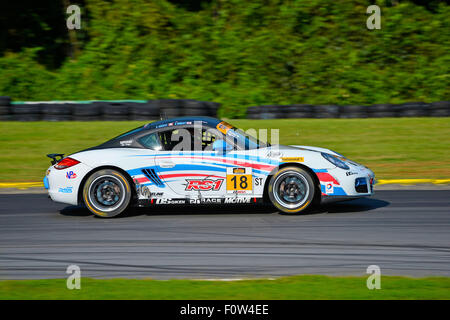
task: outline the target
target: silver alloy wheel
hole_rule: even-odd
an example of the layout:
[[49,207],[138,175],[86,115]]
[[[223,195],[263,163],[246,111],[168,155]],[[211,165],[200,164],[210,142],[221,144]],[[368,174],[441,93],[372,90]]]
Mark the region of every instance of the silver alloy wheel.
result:
[[90,185],[88,194],[90,202],[97,210],[104,212],[108,212],[113,211],[122,205],[125,198],[125,192],[124,194],[125,187],[120,179],[114,176],[110,175],[105,175],[97,177]]
[[287,171],[278,176],[274,182],[273,193],[276,200],[279,203],[283,206],[290,209],[294,209],[304,204],[308,198],[310,191],[308,182],[304,176],[298,172],[294,171]]

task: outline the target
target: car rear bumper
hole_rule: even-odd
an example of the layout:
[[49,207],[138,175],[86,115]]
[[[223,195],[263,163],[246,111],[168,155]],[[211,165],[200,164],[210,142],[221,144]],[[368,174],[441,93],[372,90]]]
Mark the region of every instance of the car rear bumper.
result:
[[82,163],[81,163],[69,168],[61,170],[57,170],[52,165],[47,171],[47,173],[44,179],[44,185],[48,191],[49,196],[54,201],[74,205],[78,205],[78,193],[79,187],[83,178],[91,169],[90,167]]

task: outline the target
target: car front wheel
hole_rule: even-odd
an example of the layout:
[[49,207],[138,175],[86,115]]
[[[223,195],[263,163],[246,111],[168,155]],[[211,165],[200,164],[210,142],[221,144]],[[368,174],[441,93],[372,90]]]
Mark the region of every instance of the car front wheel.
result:
[[308,172],[301,168],[295,167],[284,167],[274,174],[269,181],[268,191],[269,197],[273,205],[282,212],[292,214],[299,213],[309,207],[313,200],[315,191],[313,178],[311,176]]
[[131,200],[131,189],[129,183],[122,173],[109,169],[104,169],[95,172],[91,175],[89,177],[83,187],[83,199],[85,204],[91,212],[100,217],[107,218],[116,216],[123,212],[129,205]]

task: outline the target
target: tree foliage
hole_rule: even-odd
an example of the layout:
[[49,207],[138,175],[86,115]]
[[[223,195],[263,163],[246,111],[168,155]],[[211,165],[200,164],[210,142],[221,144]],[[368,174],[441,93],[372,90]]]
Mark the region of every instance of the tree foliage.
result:
[[[83,48],[78,58],[64,57],[62,65],[55,69],[39,58],[39,53],[48,49],[47,45],[28,48],[24,45],[14,52],[4,49],[0,64],[0,95],[11,95],[15,100],[70,99],[137,99],[186,98],[217,101],[223,103],[222,116],[241,117],[249,105],[306,103],[317,104],[361,104],[448,100],[450,89],[450,6],[442,2],[433,2],[432,10],[415,2],[405,1],[374,1],[352,0],[335,1],[315,0],[304,1],[286,0],[223,0],[199,1],[188,6],[186,1],[146,0],[85,0],[82,9],[82,29],[78,35]],[[366,29],[366,6],[375,2],[381,6],[381,30]],[[48,24],[46,28],[58,28]]]

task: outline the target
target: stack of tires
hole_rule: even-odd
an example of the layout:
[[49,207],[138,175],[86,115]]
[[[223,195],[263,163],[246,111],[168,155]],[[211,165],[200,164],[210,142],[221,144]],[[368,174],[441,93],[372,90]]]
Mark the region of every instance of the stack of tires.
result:
[[17,121],[37,121],[41,120],[41,104],[36,103],[36,104],[32,103],[34,104],[24,104],[18,105],[20,104],[13,105],[11,106],[12,120]]
[[446,117],[450,116],[450,101],[441,101],[439,102],[435,102],[430,104],[429,109],[429,116],[432,117]]
[[314,118],[339,118],[339,115],[340,107],[336,105],[316,105],[318,106],[314,106],[313,112],[314,114]]
[[288,118],[374,118],[397,117],[445,117],[450,116],[450,101],[442,101],[429,104],[422,102],[411,102],[398,105],[386,104],[377,104],[368,106],[352,105],[345,105],[341,106],[333,105],[317,105],[315,106],[303,104],[297,104],[284,106],[274,105],[251,106],[247,110],[247,119],[265,119]]
[[348,105],[346,106],[340,106],[339,109],[339,117],[342,118],[367,118],[367,108],[366,106],[354,105]]
[[98,111],[102,118],[97,120],[112,121],[124,121],[129,120],[130,116],[130,104],[121,102],[94,102],[93,105],[98,107]]
[[52,103],[46,104],[39,104],[41,115],[42,113],[42,120],[47,121],[72,121],[72,115],[73,105],[68,103],[58,103],[60,104]]
[[376,104],[367,107],[367,111],[368,117],[375,118],[396,117],[396,111],[393,105],[387,104]]
[[97,101],[75,102],[31,102],[11,105],[11,101],[9,97],[0,97],[0,120],[31,121],[37,121],[41,120],[48,121],[97,121],[101,120],[108,121],[147,120],[156,120],[162,118],[168,118],[184,116],[209,116],[216,117],[220,103],[193,100],[169,99],[143,101]]
[[11,101],[10,97],[2,96],[0,96],[0,121],[4,121],[11,120]]
[[249,119],[265,119],[288,118],[313,118],[313,106],[304,104],[295,104],[293,105],[273,105],[253,106],[248,108],[247,113]]
[[72,107],[72,112],[73,120],[76,121],[94,121],[103,120],[101,119],[102,113],[102,105],[96,102],[92,102],[94,103],[80,103],[74,104],[70,107]]
[[148,101],[144,103],[132,103],[130,106],[130,120],[135,120],[139,121],[146,120],[154,120],[159,119],[160,115],[160,108],[158,102],[149,100],[150,101]]
[[427,104],[423,102],[408,102],[410,103],[406,103],[394,106],[394,108],[396,112],[396,116],[399,117],[424,117],[429,115],[429,104]]

